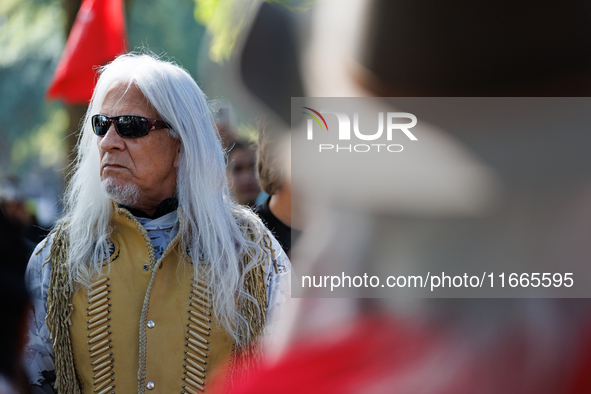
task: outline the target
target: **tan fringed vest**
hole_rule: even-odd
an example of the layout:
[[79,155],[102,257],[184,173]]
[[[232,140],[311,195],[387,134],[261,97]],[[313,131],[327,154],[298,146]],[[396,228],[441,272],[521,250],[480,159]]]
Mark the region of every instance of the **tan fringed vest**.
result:
[[[145,229],[127,210],[116,207],[113,217],[114,230],[110,239],[113,244],[111,251],[110,271],[95,279],[89,294],[84,287],[73,294],[70,308],[59,307],[59,300],[68,299],[68,286],[60,293],[59,283],[64,271],[59,269],[58,247],[67,245],[67,238],[59,239],[59,230],[52,246],[52,280],[48,300],[48,324],[54,344],[58,393],[106,393],[191,393],[228,391],[230,376],[237,376],[237,363],[233,340],[218,325],[214,317],[211,296],[203,284],[193,278],[193,266],[180,251],[179,235],[170,243],[160,259],[156,260],[152,244]],[[257,268],[249,273],[245,287],[259,302],[263,317],[253,316],[253,307],[243,305],[241,309],[256,337],[263,333],[266,296],[264,281],[264,263]],[[237,357],[244,357],[243,351]],[[251,355],[258,352],[250,350]]]

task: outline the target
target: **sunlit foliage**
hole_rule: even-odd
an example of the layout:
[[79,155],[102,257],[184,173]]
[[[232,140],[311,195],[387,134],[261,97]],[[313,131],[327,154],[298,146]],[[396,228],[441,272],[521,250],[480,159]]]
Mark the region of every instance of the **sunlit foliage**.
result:
[[[0,77],[0,151],[0,165],[5,173],[20,173],[37,165],[46,166],[56,165],[63,158],[61,141],[68,123],[52,124],[45,133],[55,133],[51,137],[43,139],[45,145],[41,147],[39,142],[27,149],[16,149],[18,160],[13,155],[13,146],[27,144],[32,133],[38,133],[41,128],[49,124],[62,109],[60,103],[48,103],[44,100],[45,90],[50,80],[65,41],[63,35],[64,16],[60,0],[3,0],[0,4]],[[41,160],[40,150],[55,152],[50,160]]]
[[[261,0],[195,0],[195,17],[198,21],[206,26],[211,39],[209,51],[209,57],[213,62],[220,63],[229,60],[235,46],[240,36],[248,24]],[[285,7],[292,12],[300,12],[308,9],[316,0],[269,0],[266,2],[278,4]]]

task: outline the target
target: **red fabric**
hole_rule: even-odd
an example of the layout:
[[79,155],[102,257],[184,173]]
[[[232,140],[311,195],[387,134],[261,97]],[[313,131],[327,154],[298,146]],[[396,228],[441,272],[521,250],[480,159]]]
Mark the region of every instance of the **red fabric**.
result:
[[[535,348],[530,348],[523,332],[507,333],[501,337],[482,338],[483,344],[478,341],[465,340],[461,334],[450,332],[444,327],[432,327],[384,318],[364,318],[344,333],[335,333],[334,338],[324,337],[296,345],[275,365],[264,367],[260,372],[251,374],[232,394],[293,394],[297,393],[316,394],[379,394],[404,393],[471,394],[475,393],[532,394],[591,394],[591,337],[589,327],[582,329],[576,341],[580,346],[564,358],[552,359],[553,363],[542,369],[531,370],[531,365],[537,365],[536,360],[546,357]],[[565,362],[570,365],[563,369]]]
[[47,93],[48,99],[61,99],[69,104],[86,103],[91,99],[96,80],[96,68],[106,64],[118,55],[125,52],[126,42],[125,26],[122,0],[83,0],[61,58]]
[[591,393],[591,320],[588,320],[584,330],[581,333],[581,337],[578,342],[580,345],[574,359],[574,367],[572,371],[572,378],[564,393],[567,394]]
[[[251,376],[236,389],[232,394],[289,394],[293,393],[320,394],[338,393],[342,394],[367,392],[367,383],[389,374],[394,370],[401,372],[419,362],[429,348],[436,344],[435,336],[413,326],[405,325],[383,318],[364,319],[353,326],[345,336],[335,332],[338,339],[320,338],[312,343],[295,346],[286,358],[277,364]],[[368,392],[382,392],[378,387]],[[446,390],[445,394],[452,394]]]

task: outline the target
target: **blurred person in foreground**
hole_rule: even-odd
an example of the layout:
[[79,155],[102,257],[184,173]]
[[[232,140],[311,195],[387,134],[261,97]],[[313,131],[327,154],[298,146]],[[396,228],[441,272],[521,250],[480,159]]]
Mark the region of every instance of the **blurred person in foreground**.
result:
[[245,140],[241,139],[234,139],[229,148],[227,171],[227,177],[231,192],[238,203],[250,207],[254,206],[261,189],[256,174],[255,166],[256,164],[256,153],[252,144]]
[[0,211],[0,315],[3,320],[0,326],[0,394],[20,394],[27,393],[27,381],[23,361],[23,353],[26,342],[27,324],[27,313],[29,309],[29,297],[25,287],[24,278],[24,270],[29,254],[26,247],[14,226]]
[[[557,299],[311,299],[302,299],[300,311],[293,319],[291,346],[277,361],[249,380],[236,394],[258,393],[347,393],[455,394],[462,393],[576,394],[591,392],[591,307],[589,300]],[[333,79],[335,95],[360,96],[359,92],[372,95],[421,97],[512,96],[588,96],[591,92],[591,14],[588,2],[538,3],[535,9],[521,2],[411,1],[359,1],[367,6],[367,13],[346,13],[342,2],[323,2],[325,14],[314,15],[317,25],[306,25],[308,31],[328,32],[319,28],[335,10],[344,15],[366,15],[365,30],[357,31],[361,53],[356,57],[358,64],[351,64],[351,54],[328,64],[334,68],[322,69],[325,59],[332,59],[327,46],[317,48],[322,57],[308,69],[318,68],[325,77],[347,74],[347,85]],[[371,190],[355,201],[334,198],[322,207],[324,226],[311,222],[292,255],[302,254],[317,272],[328,266],[366,267],[380,260],[389,263],[393,271],[401,261],[393,261],[387,253],[393,236],[405,236],[397,231],[404,222],[394,214],[397,201],[393,197],[387,207],[374,208],[371,203],[379,191]],[[551,212],[530,210],[540,200],[526,201],[516,213],[536,213],[530,220],[526,240],[532,242],[538,220]],[[415,255],[404,256],[411,262],[429,245],[417,242],[404,250]],[[386,168],[372,176],[398,185]],[[311,96],[330,97],[331,86],[315,93]],[[311,74],[312,87],[328,81]],[[501,155],[512,147],[496,145],[495,155]],[[345,85],[358,87],[355,92],[346,94],[340,88]],[[574,251],[563,249],[558,259],[570,257]],[[465,243],[464,250],[477,249],[479,245]],[[511,169],[523,169],[523,157]],[[430,201],[437,201],[440,195],[432,193]],[[352,21],[347,20],[342,25],[349,30]],[[415,193],[415,199],[425,198],[425,194]],[[568,163],[567,151],[560,158]],[[589,232],[583,232],[582,237],[588,240]],[[430,215],[425,209],[417,215]]]
[[[224,390],[260,361],[263,349],[259,342],[271,327],[272,318],[288,295],[289,261],[280,252],[280,246],[254,214],[231,199],[225,176],[224,156],[205,97],[191,76],[182,68],[148,55],[122,55],[102,69],[83,124],[74,171],[65,195],[65,214],[47,239],[38,246],[30,262],[26,278],[33,297],[34,312],[27,354],[31,383],[63,393],[142,393],[148,391],[189,393]],[[55,383],[47,380],[55,373]]]
[[260,126],[257,153],[257,172],[262,189],[270,196],[254,208],[254,212],[258,214],[282,246],[284,251],[289,255],[292,244],[292,232],[294,240],[300,235],[300,231],[292,227],[291,182],[288,168],[289,140],[289,134],[268,131],[266,126]]

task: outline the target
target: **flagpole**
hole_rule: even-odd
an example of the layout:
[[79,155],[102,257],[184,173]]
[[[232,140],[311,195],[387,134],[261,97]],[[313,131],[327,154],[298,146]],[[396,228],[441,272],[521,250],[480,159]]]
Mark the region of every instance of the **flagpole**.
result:
[[[67,166],[62,179],[62,189],[63,191],[68,184],[70,179],[69,170],[75,157],[75,148],[78,138],[79,126],[80,122],[86,111],[87,107],[86,105],[74,104],[68,104],[64,103],[69,119],[69,124],[67,129],[66,142],[66,162]],[[81,4],[82,0],[64,0],[64,6],[66,13],[65,37],[69,37],[70,33],[75,21],[79,9]]]

